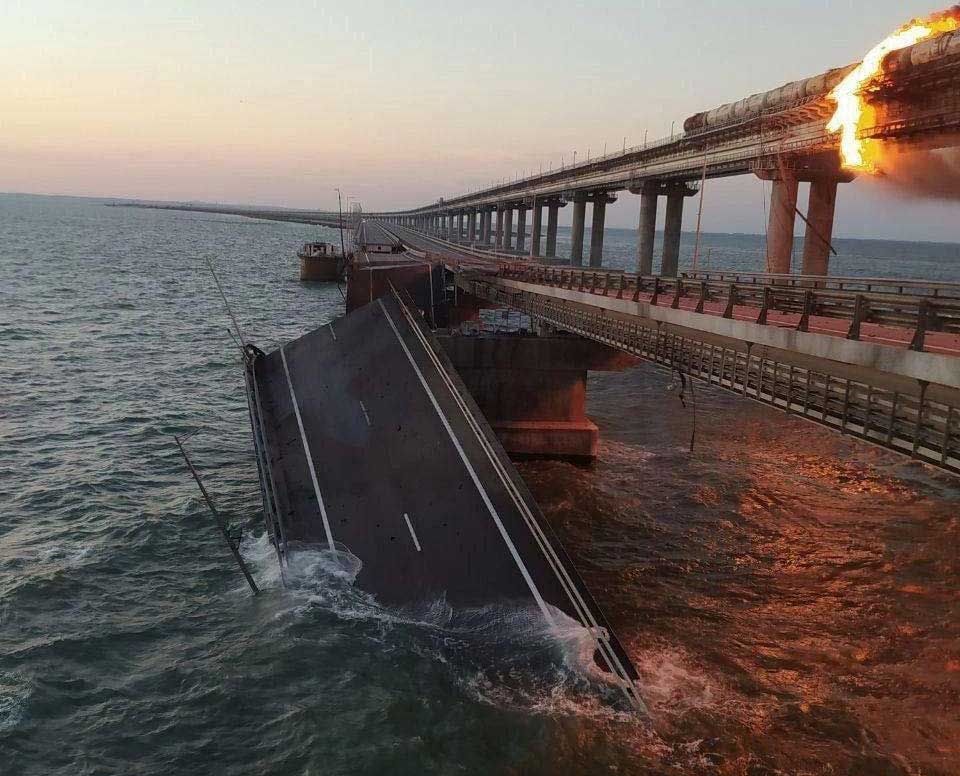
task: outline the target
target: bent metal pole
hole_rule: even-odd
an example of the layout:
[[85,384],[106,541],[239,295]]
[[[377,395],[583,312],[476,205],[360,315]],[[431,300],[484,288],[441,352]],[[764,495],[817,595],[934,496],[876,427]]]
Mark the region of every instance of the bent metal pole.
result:
[[213,515],[220,531],[236,562],[243,574],[254,595],[258,595],[260,591],[252,577],[239,552],[238,543],[233,541],[229,534],[225,521],[215,507],[213,502],[201,480],[199,474],[193,465],[178,436],[174,436],[176,444],[200,490],[203,497],[210,511]]

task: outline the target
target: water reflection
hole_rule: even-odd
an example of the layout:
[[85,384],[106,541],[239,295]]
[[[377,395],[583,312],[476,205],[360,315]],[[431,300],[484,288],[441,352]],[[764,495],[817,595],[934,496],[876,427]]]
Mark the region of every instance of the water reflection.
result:
[[647,364],[627,373],[590,375],[590,412],[604,434],[599,460],[588,470],[554,462],[525,462],[520,466],[534,493],[594,589],[638,665],[653,717],[651,730],[631,733],[633,767],[678,768],[685,773],[960,773],[960,592],[957,585],[960,492],[954,479],[761,406],[703,386],[699,391],[697,444],[692,455],[686,451],[692,418],[666,393],[667,375]]

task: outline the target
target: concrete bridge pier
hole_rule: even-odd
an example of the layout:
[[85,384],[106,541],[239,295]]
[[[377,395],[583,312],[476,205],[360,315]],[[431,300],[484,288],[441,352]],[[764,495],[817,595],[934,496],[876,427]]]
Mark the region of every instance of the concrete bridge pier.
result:
[[503,230],[505,214],[505,205],[497,205],[497,218],[496,225],[495,248],[500,251],[503,247]]
[[547,203],[548,215],[547,222],[546,245],[545,255],[549,258],[556,258],[556,248],[559,208],[565,204],[558,200],[552,200]]
[[645,186],[640,193],[641,197],[638,233],[638,273],[642,275],[652,275],[656,228],[656,224],[659,194],[653,186]]
[[542,204],[535,202],[532,209],[531,240],[531,255],[537,257],[541,255],[542,212],[543,210]]
[[807,223],[804,240],[802,264],[802,274],[807,275],[817,275],[826,276],[828,272],[839,180],[834,179],[819,179],[811,182],[807,215]]
[[470,210],[468,215],[467,232],[467,242],[472,244],[475,240],[476,236],[476,218],[477,212],[474,210]]
[[525,250],[526,238],[526,205],[521,203],[517,210],[517,225],[516,248],[517,252],[522,254]]
[[576,266],[582,266],[583,262],[583,248],[584,236],[585,216],[587,197],[579,194],[574,197],[574,205],[571,240],[572,240],[570,259],[570,264]]
[[593,196],[593,205],[590,254],[590,267],[602,267],[602,259],[605,224],[605,210],[607,205],[616,202],[616,197],[605,193],[599,193]]
[[791,273],[799,182],[796,178],[784,177],[774,177],[771,198],[767,236],[766,271],[773,274],[787,274]]
[[684,199],[697,194],[696,190],[684,184],[677,184],[667,188],[667,203],[665,217],[663,252],[660,275],[664,277],[676,277],[678,273]]
[[503,211],[504,219],[504,223],[502,233],[502,249],[506,251],[510,251],[512,247],[513,237],[513,208],[506,205]]

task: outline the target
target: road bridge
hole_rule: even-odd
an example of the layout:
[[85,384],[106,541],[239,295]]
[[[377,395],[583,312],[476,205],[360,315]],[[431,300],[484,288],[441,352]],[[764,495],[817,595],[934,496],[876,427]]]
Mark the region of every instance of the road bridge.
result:
[[401,241],[447,264],[460,291],[491,304],[520,310],[544,323],[612,347],[872,443],[911,456],[954,473],[960,473],[960,284],[882,279],[719,273],[673,278],[578,267],[555,267],[480,251],[401,227],[390,227]]
[[[377,218],[454,241],[517,254],[555,258],[559,208],[573,204],[571,264],[583,265],[586,204],[592,204],[592,236],[588,251],[589,266],[602,266],[605,208],[625,191],[640,195],[637,270],[641,275],[653,274],[655,228],[659,198],[667,199],[661,275],[674,276],[678,273],[680,236],[685,198],[695,195],[702,180],[750,174],[772,181],[766,271],[777,274],[789,274],[795,231],[799,182],[810,182],[810,198],[804,219],[806,225],[801,274],[827,275],[838,186],[854,177],[838,163],[839,136],[827,131],[826,125],[836,106],[828,95],[854,65],[830,71],[690,117],[684,124],[684,132],[668,138],[476,191],[464,193],[409,210],[376,213]],[[869,98],[875,119],[861,131],[861,138],[928,148],[957,144],[960,127],[960,32],[938,36],[892,55],[885,62],[883,79],[871,88]]]
[[361,308],[267,354],[249,345],[245,349],[249,406],[267,524],[283,564],[297,548],[319,549],[383,604],[399,606],[438,603],[461,609],[507,604],[542,620],[559,635],[572,619],[594,646],[596,661],[633,709],[644,709],[635,684],[637,674],[629,658],[424,320],[400,293],[393,289]]

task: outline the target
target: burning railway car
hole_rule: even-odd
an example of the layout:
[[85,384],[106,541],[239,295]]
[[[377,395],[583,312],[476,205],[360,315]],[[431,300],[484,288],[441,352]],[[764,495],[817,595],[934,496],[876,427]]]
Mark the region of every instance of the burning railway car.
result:
[[[819,108],[828,95],[859,65],[854,64],[846,67],[837,68],[807,79],[791,82],[771,91],[756,94],[733,103],[726,104],[712,110],[694,114],[683,123],[685,133],[692,136],[739,124],[745,124],[765,116],[800,109]],[[883,71],[888,76],[906,77],[912,75],[914,70],[936,63],[953,64],[960,62],[960,30],[941,34],[889,54],[884,60]]]
[[911,46],[889,54],[884,61],[884,72],[888,75],[909,75],[915,68],[924,66],[935,62],[951,60],[960,62],[960,31],[944,33]]
[[729,103],[712,110],[698,113],[688,118],[684,123],[684,131],[690,136],[728,126],[747,122],[765,115],[808,105],[826,97],[855,66],[851,65],[843,68],[837,68],[813,77],[788,83],[774,90],[756,94],[733,103]]

